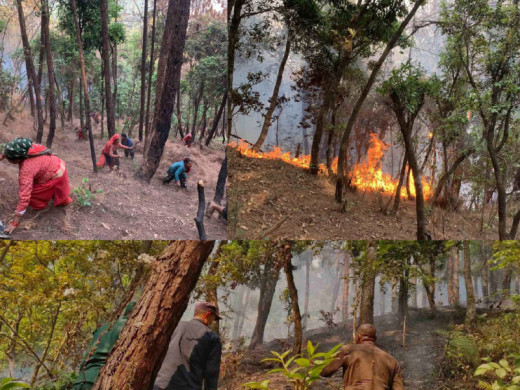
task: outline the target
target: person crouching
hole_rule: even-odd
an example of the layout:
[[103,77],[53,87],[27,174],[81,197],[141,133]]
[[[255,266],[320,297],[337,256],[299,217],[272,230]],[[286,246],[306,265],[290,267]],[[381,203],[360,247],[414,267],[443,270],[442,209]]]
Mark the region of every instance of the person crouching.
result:
[[17,138],[7,144],[4,151],[0,156],[0,160],[7,159],[10,163],[19,165],[19,201],[14,216],[4,232],[10,235],[17,227],[28,206],[36,210],[40,210],[46,208],[52,199],[55,206],[64,206],[69,204],[73,201],[70,196],[69,180],[65,162],[56,156],[48,149],[45,146],[34,143],[29,139],[25,138]]
[[163,183],[166,184],[170,182],[174,179],[176,185],[182,188],[186,188],[187,175],[190,171],[192,166],[191,158],[187,158],[175,163],[170,166],[167,172],[167,177],[163,179]]

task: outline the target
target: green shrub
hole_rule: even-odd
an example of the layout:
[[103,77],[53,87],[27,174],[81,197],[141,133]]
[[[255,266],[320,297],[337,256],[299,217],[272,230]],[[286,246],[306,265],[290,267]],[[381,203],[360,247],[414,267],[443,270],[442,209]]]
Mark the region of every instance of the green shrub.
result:
[[508,356],[512,362],[510,363],[507,359],[502,359],[497,363],[491,361],[491,358],[485,358],[486,363],[480,365],[475,371],[474,376],[479,377],[484,377],[478,384],[479,388],[486,390],[520,390],[520,354],[512,354]]
[[102,193],[103,191],[99,189],[94,191],[92,189],[88,178],[83,178],[81,185],[73,190],[75,195],[76,193],[79,204],[83,207],[91,207],[96,194]]
[[4,378],[0,379],[0,390],[13,390],[25,388],[29,388],[30,387],[27,383],[17,381],[12,378]]
[[[279,363],[282,367],[271,370],[267,374],[279,373],[285,376],[293,385],[295,390],[305,390],[309,389],[313,383],[320,379],[320,375],[324,368],[334,360],[341,345],[337,345],[327,352],[317,353],[317,345],[313,346],[310,340],[307,342],[306,356],[298,355],[292,357],[286,360],[290,351],[280,354],[271,350],[271,354],[275,357],[263,359],[261,362],[268,361]],[[261,382],[250,382],[243,385],[248,389],[261,389],[268,390],[270,380],[265,380]]]

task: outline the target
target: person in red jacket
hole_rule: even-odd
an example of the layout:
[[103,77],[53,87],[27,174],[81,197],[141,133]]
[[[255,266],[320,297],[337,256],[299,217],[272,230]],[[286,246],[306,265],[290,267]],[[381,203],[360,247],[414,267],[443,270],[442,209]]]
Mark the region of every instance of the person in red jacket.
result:
[[0,157],[0,161],[6,159],[11,163],[19,165],[19,201],[14,216],[4,232],[10,235],[17,227],[28,206],[36,210],[40,210],[46,208],[52,198],[54,206],[64,206],[69,204],[73,201],[69,195],[70,190],[68,175],[65,162],[53,154],[45,146],[33,143],[30,139],[24,138],[18,138],[8,143]]
[[111,172],[115,166],[119,167],[119,159],[120,157],[117,153],[117,149],[119,148],[127,150],[133,150],[133,147],[124,146],[120,142],[121,138],[119,134],[114,134],[110,139],[105,145],[103,149],[99,160],[97,164],[98,167],[101,168],[108,164]]
[[189,148],[191,147],[193,141],[193,137],[189,132],[183,139],[184,144]]

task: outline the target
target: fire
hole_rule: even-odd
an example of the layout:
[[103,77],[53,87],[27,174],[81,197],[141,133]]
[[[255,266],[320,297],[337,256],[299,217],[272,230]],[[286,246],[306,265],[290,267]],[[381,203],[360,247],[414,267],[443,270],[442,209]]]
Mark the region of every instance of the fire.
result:
[[[360,163],[353,166],[351,170],[352,184],[356,186],[359,190],[373,192],[378,191],[390,195],[394,195],[398,185],[398,179],[394,179],[391,175],[383,172],[381,166],[385,151],[390,147],[386,144],[373,132],[370,136],[370,145],[368,150],[366,159]],[[308,169],[310,166],[311,155],[305,155],[292,158],[290,152],[283,152],[280,148],[275,146],[272,151],[265,153],[253,151],[245,141],[241,140],[238,145],[233,142],[228,145],[232,148],[236,148],[242,155],[253,158],[266,159],[278,159],[295,166],[302,168]],[[424,177],[422,179],[423,191],[425,199],[429,199],[434,195],[431,186]],[[319,174],[327,176],[329,173],[325,164],[319,164]],[[410,175],[410,189],[411,195],[415,197],[415,189],[413,175]],[[337,171],[337,158],[332,162],[331,169],[334,175]],[[406,186],[404,182],[401,191],[401,196],[406,196]]]

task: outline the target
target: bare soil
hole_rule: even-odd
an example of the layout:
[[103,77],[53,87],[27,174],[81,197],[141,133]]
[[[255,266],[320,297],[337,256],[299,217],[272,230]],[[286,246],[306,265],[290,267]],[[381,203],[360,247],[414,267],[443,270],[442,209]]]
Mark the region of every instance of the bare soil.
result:
[[[229,196],[230,215],[228,224],[229,236],[233,239],[257,239],[261,238],[330,240],[335,239],[416,239],[416,213],[414,200],[402,199],[398,214],[392,215],[382,211],[391,200],[389,196],[378,193],[364,192],[348,192],[345,196],[346,201],[345,206],[338,204],[334,198],[335,186],[329,177],[311,175],[306,170],[287,164],[280,160],[273,160],[245,157],[235,150],[228,150],[228,172],[231,190]],[[482,213],[463,209],[456,212],[428,207],[427,230],[433,240],[456,239],[493,240],[498,239],[496,213],[496,207],[490,206]],[[484,215],[484,227],[481,232],[482,215]]]
[[[452,384],[447,386],[445,379],[441,378],[443,359],[443,351],[446,341],[439,331],[447,330],[451,325],[463,323],[465,311],[443,308],[435,318],[431,317],[428,309],[411,310],[406,332],[405,345],[403,349],[403,328],[397,324],[396,315],[389,314],[375,318],[375,325],[378,330],[377,346],[388,352],[398,360],[403,372],[405,383],[405,388],[414,390],[467,389],[467,386],[457,387]],[[220,387],[224,390],[238,389],[244,383],[252,381],[259,382],[270,378],[270,389],[288,390],[293,388],[284,376],[280,374],[267,375],[268,371],[276,367],[270,362],[261,363],[262,359],[270,356],[270,351],[282,352],[290,347],[291,340],[277,340],[261,346],[255,350],[245,352],[234,370],[229,370],[228,374],[224,376]],[[345,327],[341,325],[333,329],[324,328],[314,329],[304,334],[304,344],[310,339],[314,344],[319,343],[319,351],[326,351],[338,344],[345,344],[350,342],[352,335],[352,322]],[[312,389],[342,389],[342,375],[341,370],[329,379],[324,378],[314,384]]]
[[[71,195],[75,201],[67,207],[51,207],[47,212],[38,212],[29,208],[20,225],[13,235],[14,239],[199,239],[194,220],[198,207],[197,180],[204,180],[206,201],[213,198],[219,171],[225,155],[225,147],[219,142],[213,141],[209,148],[200,149],[198,144],[186,149],[180,140],[168,140],[159,168],[149,184],[135,179],[133,175],[143,159],[143,144],[138,144],[134,161],[124,157],[124,150],[117,151],[122,155],[120,171],[109,172],[108,167],[101,169],[96,175],[93,171],[88,141],[77,141],[72,124],[67,122],[64,130],[59,125],[51,150],[66,162],[71,190],[81,185],[82,178],[88,178],[91,190],[103,190],[96,197],[91,207],[81,207],[75,195]],[[3,160],[0,164],[0,218],[5,224],[14,211],[18,200],[18,167]],[[193,160],[193,167],[188,176],[188,189],[180,189],[172,183],[165,185],[161,182],[170,164],[188,156]],[[5,142],[19,136],[35,139],[31,116],[24,112],[24,117],[9,122],[7,126],[0,125],[0,142]],[[203,219],[208,239],[226,239],[226,221],[215,216],[211,219]],[[96,151],[98,159],[106,140],[100,139],[100,125],[94,127]],[[45,128],[44,141],[48,132]]]

